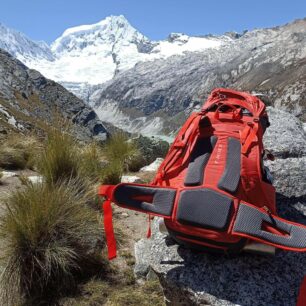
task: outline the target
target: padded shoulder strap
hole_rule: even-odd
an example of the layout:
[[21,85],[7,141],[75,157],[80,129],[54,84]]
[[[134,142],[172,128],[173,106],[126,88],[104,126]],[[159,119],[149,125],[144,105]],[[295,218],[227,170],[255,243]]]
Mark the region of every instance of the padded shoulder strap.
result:
[[[180,191],[180,198],[177,199],[178,203],[177,220],[183,224],[184,223],[198,227],[209,228],[219,231],[225,231],[229,225],[228,232],[236,236],[245,237],[286,250],[302,252],[306,252],[306,226],[285,220],[271,213],[268,209],[261,208],[245,202],[240,202],[237,209],[234,204],[235,198],[222,194],[216,190],[202,188],[192,189],[188,188]],[[106,198],[103,205],[104,215],[104,223],[108,249],[110,259],[116,257],[116,246],[113,229],[112,222],[111,202],[130,209],[159,216],[170,219],[178,192],[175,188],[167,187],[162,187],[153,185],[129,184],[123,183],[115,186],[109,185],[100,187],[99,191],[99,195]]]

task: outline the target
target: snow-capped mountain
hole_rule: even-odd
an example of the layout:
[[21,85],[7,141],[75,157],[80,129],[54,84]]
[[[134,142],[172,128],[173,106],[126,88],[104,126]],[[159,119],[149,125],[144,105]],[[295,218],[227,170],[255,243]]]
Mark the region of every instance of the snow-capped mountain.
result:
[[174,56],[164,59],[139,63],[129,70],[121,72],[110,81],[100,86],[96,86],[90,96],[90,102],[102,121],[109,121],[117,126],[132,132],[139,132],[158,135],[164,134],[168,135],[177,130],[192,111],[200,109],[211,90],[217,87],[228,87],[240,90],[253,92],[270,104],[282,109],[291,111],[296,116],[306,121],[306,18],[281,26],[268,29],[259,29],[247,32],[229,43],[223,43],[218,49],[214,48],[207,49],[200,52],[191,52],[183,56]]
[[32,61],[36,61],[45,60],[50,61],[50,62],[54,60],[52,53],[48,45],[44,41],[39,42],[35,42],[30,39],[22,33],[15,30],[11,29],[0,23],[0,48],[8,52],[12,55],[25,63]]
[[269,96],[271,103],[291,111],[297,116],[305,118],[305,97],[306,19],[298,20],[283,26],[266,29],[258,29],[241,34],[229,33],[218,36],[211,35],[191,37],[181,33],[171,33],[166,40],[152,41],[131,26],[124,16],[110,16],[95,24],[78,26],[68,29],[49,46],[41,42],[33,42],[23,34],[5,27],[0,27],[0,47],[8,51],[28,66],[39,71],[47,77],[60,83],[94,107],[100,118],[126,130],[148,134],[168,134],[175,130],[190,112],[199,108],[210,91],[215,87],[230,87],[254,92]]
[[232,40],[229,36],[219,37],[191,37],[178,33],[170,34],[167,40],[159,41],[151,41],[129,24],[124,15],[108,17],[98,23],[90,25],[83,25],[67,29],[62,35],[51,44],[50,48],[44,43],[33,42],[24,35],[13,30],[3,27],[3,34],[0,38],[0,47],[11,53],[31,68],[38,70],[50,79],[60,82],[73,91],[84,98],[84,84],[95,85],[103,83],[111,79],[119,72],[133,67],[135,63],[168,57],[174,55],[180,55],[186,52],[200,51],[209,48],[216,48],[228,41]]

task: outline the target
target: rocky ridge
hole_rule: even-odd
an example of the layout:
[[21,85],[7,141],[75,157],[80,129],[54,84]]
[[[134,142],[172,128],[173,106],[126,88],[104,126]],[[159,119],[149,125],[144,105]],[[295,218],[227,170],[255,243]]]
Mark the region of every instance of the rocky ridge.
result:
[[57,114],[64,118],[71,120],[74,124],[72,128],[74,135],[81,140],[88,140],[93,137],[99,140],[106,140],[107,132],[102,123],[98,118],[95,112],[80,99],[55,82],[45,78],[37,71],[30,69],[6,52],[0,49],[0,132],[2,135],[14,131],[23,131],[35,128],[46,129],[46,124],[51,123],[54,118],[55,114]]

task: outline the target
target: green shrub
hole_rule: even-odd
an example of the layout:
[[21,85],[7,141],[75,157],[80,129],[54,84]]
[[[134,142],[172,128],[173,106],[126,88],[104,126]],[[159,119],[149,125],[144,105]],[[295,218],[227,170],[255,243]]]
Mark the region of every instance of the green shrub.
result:
[[138,154],[135,154],[131,159],[129,163],[129,170],[133,172],[137,172],[143,167],[155,161],[159,157],[164,158],[167,153],[169,149],[169,144],[168,142],[151,137],[151,138],[143,136],[139,136],[139,137],[133,140],[134,146],[138,147]]
[[79,177],[80,171],[81,160],[80,159],[79,149],[76,141],[68,134],[59,130],[54,128],[49,130],[42,153],[38,161],[38,168],[39,172],[43,175],[48,185],[49,184],[56,184],[64,181],[68,181]]
[[128,170],[128,166],[129,162],[134,156],[138,154],[138,152],[137,148],[134,143],[135,142],[129,141],[128,141],[127,137],[122,133],[118,133],[113,135],[112,136],[109,140],[108,140],[104,146],[103,151],[105,157],[107,161],[111,162],[114,165],[121,166],[124,170]]
[[[115,184],[120,183],[123,172],[128,170],[130,165],[136,155],[140,154],[137,148],[133,142],[128,140],[126,136],[122,133],[117,133],[112,136],[102,147],[102,151],[97,151],[104,156],[102,157],[107,161],[99,168],[94,170],[100,175],[101,181],[104,184]],[[90,167],[94,168],[93,166]]]
[[95,142],[93,142],[83,146],[83,147],[80,154],[80,169],[81,173],[80,175],[90,178],[95,181],[101,181],[103,176],[105,167],[106,167],[107,163],[102,161],[103,154],[102,150],[101,145]]
[[129,171],[133,172],[137,172],[143,167],[149,164],[148,160],[139,152],[139,153],[132,156],[128,162],[128,164],[127,166]]
[[16,134],[12,134],[0,144],[0,167],[7,169],[23,169],[28,168],[33,169],[35,161],[41,149],[41,145],[37,138],[33,136],[28,135]]
[[[4,269],[1,278],[1,289],[2,305],[15,305],[21,302],[43,298],[48,299],[72,288],[80,276],[89,273],[93,265],[99,263],[99,268],[95,267],[101,271],[101,260],[96,254],[96,243],[102,235],[102,230],[99,226],[96,213],[86,205],[87,197],[84,193],[78,193],[79,187],[77,181],[70,181],[69,184],[53,185],[42,184],[26,185],[24,189],[13,192],[5,201],[6,208],[0,219],[0,234],[2,246],[2,262]],[[98,246],[100,253],[102,246]]]
[[[84,186],[88,186],[98,182],[103,183],[114,184],[119,183],[123,172],[125,157],[127,159],[130,146],[124,143],[121,147],[118,142],[118,138],[109,141],[103,148],[98,144],[94,142],[81,146],[78,142],[69,135],[58,130],[50,130],[42,153],[38,163],[38,168],[41,174],[45,177],[47,184],[55,184],[75,178],[83,182]],[[121,149],[121,155],[111,154],[115,151]],[[103,162],[102,158],[106,156],[107,161]]]
[[112,161],[106,165],[103,169],[102,177],[101,180],[102,184],[117,184],[121,182],[121,178],[123,173],[123,167],[121,163],[114,161]]

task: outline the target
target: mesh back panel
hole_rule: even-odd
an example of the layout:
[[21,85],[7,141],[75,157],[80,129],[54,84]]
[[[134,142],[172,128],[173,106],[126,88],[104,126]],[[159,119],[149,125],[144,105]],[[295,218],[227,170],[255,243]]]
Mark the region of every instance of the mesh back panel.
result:
[[225,230],[227,228],[230,217],[230,214],[232,206],[232,199],[215,191],[210,190],[206,189],[199,189],[197,190],[186,190],[181,193],[180,199],[178,204],[177,219],[180,223],[185,224],[196,226],[221,230]]

